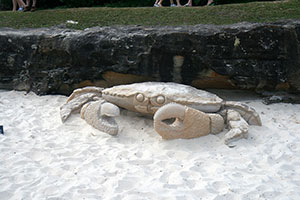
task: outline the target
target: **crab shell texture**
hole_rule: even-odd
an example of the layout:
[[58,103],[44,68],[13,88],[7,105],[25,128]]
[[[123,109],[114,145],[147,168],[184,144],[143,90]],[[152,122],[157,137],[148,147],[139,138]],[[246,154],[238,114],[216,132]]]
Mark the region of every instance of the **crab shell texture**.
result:
[[102,90],[102,96],[105,100],[118,106],[132,111],[147,114],[153,114],[161,107],[169,103],[176,103],[188,106],[195,109],[199,110],[203,112],[215,112],[219,111],[222,105],[223,100],[214,94],[185,85],[174,83],[149,82],[137,83],[133,84],[116,86]]

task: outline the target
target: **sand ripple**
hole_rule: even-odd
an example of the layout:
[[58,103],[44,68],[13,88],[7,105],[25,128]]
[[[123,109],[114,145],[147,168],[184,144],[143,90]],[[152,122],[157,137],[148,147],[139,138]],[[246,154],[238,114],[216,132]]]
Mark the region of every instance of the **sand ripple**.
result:
[[250,127],[249,139],[237,141],[232,149],[222,143],[221,138],[224,134],[207,136],[190,140],[182,140],[164,141],[154,132],[151,119],[144,118],[123,110],[122,116],[117,119],[122,132],[115,138],[89,127],[78,115],[73,116],[64,124],[60,123],[59,108],[67,98],[63,96],[38,96],[32,93],[9,91],[0,91],[0,125],[4,125],[5,135],[0,135],[0,199],[32,199],[36,200],[45,199],[49,200],[66,199],[124,199],[128,200],[145,199],[205,199],[221,200],[284,199],[295,200],[300,199],[300,134],[300,105],[285,104],[263,105],[261,99],[241,100],[256,108],[261,115],[263,123],[263,127]]

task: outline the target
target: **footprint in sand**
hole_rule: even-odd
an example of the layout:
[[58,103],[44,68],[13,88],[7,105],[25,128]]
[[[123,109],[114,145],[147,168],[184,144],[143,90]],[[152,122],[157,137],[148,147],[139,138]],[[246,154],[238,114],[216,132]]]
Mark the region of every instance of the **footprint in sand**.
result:
[[13,196],[13,192],[7,191],[2,191],[4,192],[0,192],[0,199],[9,199]]
[[229,191],[229,187],[225,182],[221,181],[216,181],[212,183],[211,186],[212,188],[220,193],[225,193]]
[[135,187],[138,182],[139,179],[135,177],[125,177],[121,180],[119,180],[117,185],[116,190],[117,193],[121,193],[125,191],[129,190]]

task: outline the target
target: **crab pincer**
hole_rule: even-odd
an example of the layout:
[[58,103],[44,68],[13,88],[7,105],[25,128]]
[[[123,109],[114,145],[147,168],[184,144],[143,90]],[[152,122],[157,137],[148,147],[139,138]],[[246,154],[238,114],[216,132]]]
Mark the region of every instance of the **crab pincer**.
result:
[[[155,113],[154,117],[154,128],[157,133],[161,135],[163,139],[174,139],[178,138],[187,139],[194,138],[207,135],[210,133],[217,133],[222,131],[224,127],[224,120],[220,115],[216,114],[207,114],[203,112],[189,107],[174,103],[170,103],[162,107]],[[170,120],[173,119],[172,123],[168,123],[168,120]]]
[[104,100],[97,100],[99,101],[90,102],[82,107],[80,114],[81,114],[81,118],[83,119],[89,124],[93,127],[103,132],[107,133],[111,135],[117,135],[119,130],[118,125],[115,120],[114,117],[119,116],[120,112],[118,107],[112,104],[107,102]]

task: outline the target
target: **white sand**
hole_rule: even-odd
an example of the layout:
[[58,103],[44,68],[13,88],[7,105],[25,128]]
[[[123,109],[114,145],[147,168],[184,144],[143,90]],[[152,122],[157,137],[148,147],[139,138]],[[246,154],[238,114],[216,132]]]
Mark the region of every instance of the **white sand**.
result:
[[40,96],[30,93],[0,90],[0,125],[4,126],[5,135],[0,135],[0,199],[33,200],[76,199],[163,199],[186,200],[195,199],[214,199],[243,200],[261,199],[296,200],[300,199],[300,105],[284,104],[263,105],[260,98],[240,97],[229,93],[228,96],[232,96],[255,108],[260,113],[263,123],[262,127],[251,126],[249,133],[249,138],[237,141],[234,148],[230,148],[222,143],[221,138],[225,133],[216,136],[211,135],[196,139],[165,141],[153,130],[152,120],[139,117],[129,112],[123,111],[118,121],[121,131],[116,138],[91,128],[78,115],[74,115],[63,125],[60,120],[59,108],[67,98],[63,96]]

